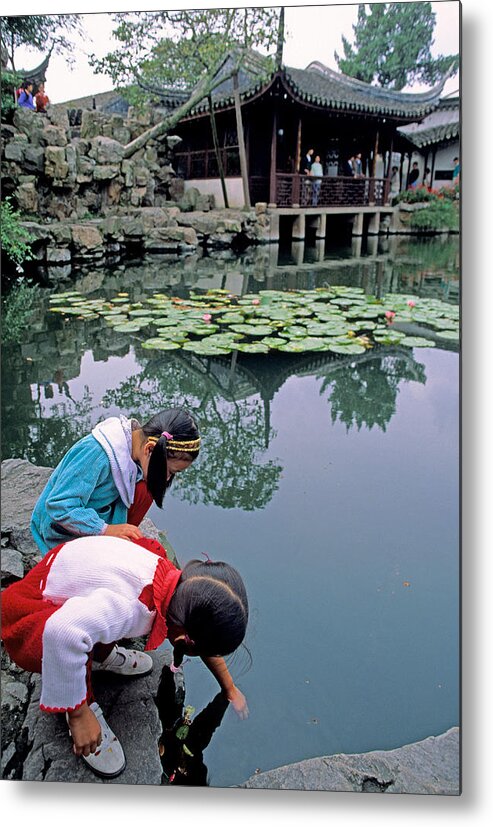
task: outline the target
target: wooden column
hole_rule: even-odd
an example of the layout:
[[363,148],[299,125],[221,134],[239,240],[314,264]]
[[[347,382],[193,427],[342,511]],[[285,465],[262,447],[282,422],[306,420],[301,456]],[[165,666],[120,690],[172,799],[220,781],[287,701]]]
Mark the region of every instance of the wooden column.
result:
[[238,81],[238,75],[236,71],[233,77],[234,96],[237,130],[239,149],[240,167],[243,186],[244,202],[244,206],[249,208],[251,206],[250,201],[248,175],[244,137],[243,129]]
[[376,177],[376,171],[377,157],[379,146],[379,132],[377,131],[376,133],[374,149],[373,153],[373,157],[372,172],[371,177],[374,178]]
[[435,168],[436,154],[436,149],[434,149],[433,152],[433,156],[431,172],[430,177],[430,185],[433,189],[434,187],[433,185]]
[[294,173],[298,174],[300,170],[301,156],[301,148],[302,126],[302,122],[301,118],[299,118],[297,134],[297,140],[295,158],[295,166]]
[[270,169],[270,182],[269,201],[272,205],[276,203],[276,183],[277,161],[277,112],[274,107],[271,146]]

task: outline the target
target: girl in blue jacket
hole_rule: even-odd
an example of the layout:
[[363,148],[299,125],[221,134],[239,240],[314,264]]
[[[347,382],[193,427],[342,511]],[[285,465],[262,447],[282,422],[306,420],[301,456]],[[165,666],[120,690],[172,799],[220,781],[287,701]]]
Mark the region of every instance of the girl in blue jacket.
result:
[[137,540],[143,536],[138,525],[153,501],[161,508],[166,490],[170,485],[175,474],[185,470],[199,454],[200,438],[196,422],[188,412],[180,407],[159,412],[143,425],[124,416],[108,418],[94,427],[91,433],[77,442],[62,459],[50,477],[34,508],[31,521],[32,534],[43,556],[53,547],[70,539],[87,535],[105,535]]

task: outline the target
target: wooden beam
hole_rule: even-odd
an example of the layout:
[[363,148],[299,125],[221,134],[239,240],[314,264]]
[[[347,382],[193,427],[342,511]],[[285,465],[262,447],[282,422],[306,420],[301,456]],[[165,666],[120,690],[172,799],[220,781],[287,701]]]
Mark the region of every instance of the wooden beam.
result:
[[241,110],[241,106],[238,82],[238,72],[235,72],[233,76],[234,97],[238,140],[241,175],[243,184],[244,206],[248,208],[251,206],[250,201],[247,164]]
[[302,128],[302,121],[300,117],[298,122],[297,139],[295,158],[295,167],[293,171],[295,174],[299,174],[301,159],[301,150]]
[[377,158],[379,146],[379,131],[377,130],[375,138],[375,142],[373,156],[372,173],[371,177],[374,178],[376,177],[376,170]]
[[270,203],[276,203],[276,183],[277,161],[277,112],[274,107],[273,116],[273,120],[271,144],[270,171],[270,186],[269,199]]

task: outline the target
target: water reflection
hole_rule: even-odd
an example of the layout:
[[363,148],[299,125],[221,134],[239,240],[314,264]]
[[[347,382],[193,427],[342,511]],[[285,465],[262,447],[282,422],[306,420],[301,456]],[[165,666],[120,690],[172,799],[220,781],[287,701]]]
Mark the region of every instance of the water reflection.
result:
[[[2,392],[3,417],[2,457],[24,457],[36,463],[55,465],[68,448],[102,417],[119,412],[145,418],[163,407],[182,404],[195,410],[206,438],[202,461],[191,469],[181,496],[227,508],[240,507],[251,511],[263,507],[277,489],[283,467],[275,460],[263,458],[274,436],[271,421],[272,402],[286,381],[295,376],[316,376],[320,381],[320,394],[328,399],[331,419],[345,424],[347,428],[378,427],[385,430],[395,412],[398,388],[408,381],[425,382],[424,368],[409,349],[376,349],[356,358],[344,358],[325,353],[299,355],[269,354],[268,358],[240,355],[210,359],[181,351],[157,356],[141,348],[138,338],[110,330],[102,320],[64,320],[48,311],[49,290],[42,290],[22,342],[3,347]],[[285,289],[313,288],[337,283],[360,287],[377,296],[395,290],[456,300],[458,280],[458,239],[408,240],[375,237],[363,240],[358,258],[350,247],[336,249],[318,241],[313,245],[318,262],[309,262],[309,245],[302,244],[304,260],[298,263],[275,245],[251,249],[239,257],[227,251],[217,256],[165,256],[146,262],[119,264],[110,270],[94,269],[82,272],[71,286],[87,295],[112,296],[125,290],[132,301],[144,300],[151,292],[164,291],[186,298],[190,289],[201,290],[220,287],[238,293],[266,288]]]
[[[127,339],[122,356],[112,358],[112,369],[124,376],[111,387],[103,386],[99,392],[95,374],[98,363],[106,364],[109,353],[117,351],[121,336],[104,327],[105,353],[97,343],[101,330],[101,320],[72,326],[81,336],[80,346],[75,338],[69,355],[64,346],[65,338],[56,335],[29,345],[33,354],[28,363],[20,358],[24,345],[4,349],[2,457],[21,457],[42,465],[55,465],[71,445],[103,417],[120,412],[144,421],[160,409],[181,405],[194,411],[204,437],[200,462],[190,468],[184,481],[175,480],[176,492],[184,501],[252,511],[264,508],[278,488],[283,468],[279,461],[265,456],[275,434],[271,421],[272,401],[291,378],[313,376],[320,381],[320,395],[329,402],[332,422],[341,421],[348,428],[377,427],[385,431],[394,413],[400,385],[412,381],[425,384],[424,368],[407,348],[381,348],[358,356],[340,357],[330,353],[272,354],[268,358],[237,355],[210,359],[183,351],[152,356],[138,345],[132,349]],[[51,363],[55,367],[52,383],[46,366]],[[85,350],[89,337],[95,342],[92,351]],[[90,323],[91,334],[81,332]]]
[[185,706],[185,696],[183,683],[177,684],[175,677],[168,666],[164,666],[159,684],[156,701],[163,730],[159,744],[159,748],[164,776],[169,785],[207,786],[207,767],[204,762],[203,753],[209,745],[214,733],[220,725],[230,703],[220,691],[214,698],[200,713],[193,717],[195,711],[193,707]]

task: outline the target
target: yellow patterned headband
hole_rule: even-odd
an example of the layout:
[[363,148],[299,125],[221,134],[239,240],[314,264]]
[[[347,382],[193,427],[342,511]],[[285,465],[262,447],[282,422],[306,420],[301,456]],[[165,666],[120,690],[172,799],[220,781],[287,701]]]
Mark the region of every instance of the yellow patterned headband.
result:
[[165,431],[163,431],[160,437],[152,436],[147,437],[147,441],[157,443],[162,436],[166,436],[167,440],[167,449],[177,451],[188,452],[198,450],[201,442],[200,437],[196,439],[186,441],[174,440],[172,435]]

